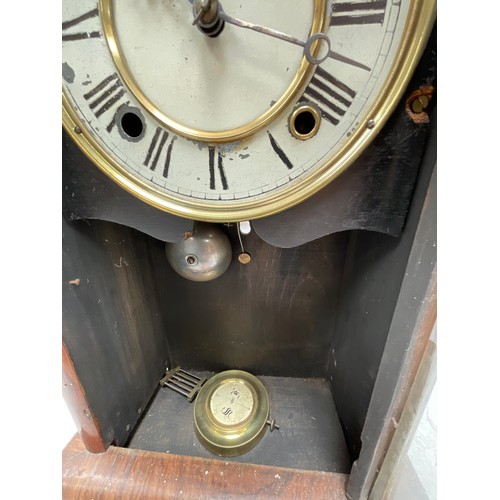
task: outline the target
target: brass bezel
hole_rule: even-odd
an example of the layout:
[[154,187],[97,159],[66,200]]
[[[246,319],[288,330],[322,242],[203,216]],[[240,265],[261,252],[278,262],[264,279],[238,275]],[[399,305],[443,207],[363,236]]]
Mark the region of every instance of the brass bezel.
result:
[[[318,131],[320,126],[321,120],[321,115],[319,111],[315,106],[308,104],[303,104],[294,109],[289,119],[289,129],[291,134],[296,138],[300,140],[306,140],[314,136]],[[312,130],[306,134],[299,133],[295,127],[295,123],[298,115],[306,111],[310,112],[315,118],[315,124]]]
[[134,176],[118,163],[85,128],[84,123],[70,103],[63,90],[62,100],[63,126],[82,151],[110,178],[133,195],[154,207],[182,217],[209,222],[234,222],[244,220],[251,220],[271,215],[297,205],[322,189],[356,160],[381,129],[396,106],[410,79],[426,43],[436,15],[436,0],[413,0],[409,12],[406,26],[396,58],[382,90],[369,113],[341,149],[320,168],[300,181],[277,193],[271,193],[268,197],[235,202],[229,201],[220,202],[216,205],[212,202],[178,197],[168,194]]
[[[267,421],[269,417],[269,400],[267,392],[262,383],[254,376],[247,372],[238,370],[228,370],[215,375],[206,382],[201,389],[195,401],[193,411],[195,432],[202,445],[211,452],[220,456],[233,457],[246,453],[258,443],[265,433]],[[224,425],[219,422],[210,413],[210,399],[214,392],[224,384],[235,381],[244,385],[250,390],[254,399],[254,404],[251,414],[243,421],[237,424],[229,425]]]
[[[121,50],[113,19],[112,0],[99,0],[99,4],[104,34],[115,65],[122,80],[140,104],[161,123],[170,130],[192,140],[214,143],[225,143],[239,141],[257,132],[278,116],[304,86],[310,75],[313,66],[303,56],[299,68],[292,81],[281,97],[262,115],[244,125],[236,128],[219,131],[208,131],[187,126],[173,119],[156,107],[141,89],[133,77],[129,69]],[[310,32],[315,33],[324,30],[327,0],[313,0],[313,19]],[[313,51],[316,55],[321,46],[317,43]]]

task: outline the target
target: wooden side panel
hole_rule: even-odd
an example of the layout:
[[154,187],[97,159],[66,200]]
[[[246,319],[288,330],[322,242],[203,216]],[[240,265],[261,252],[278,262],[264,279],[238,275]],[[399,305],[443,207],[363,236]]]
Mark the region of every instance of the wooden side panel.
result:
[[[418,312],[420,293],[423,298],[431,276],[436,253],[435,243],[436,217],[428,203],[431,178],[434,172],[436,153],[435,122],[431,122],[433,131],[420,172],[409,215],[403,234],[397,239],[371,232],[360,231],[351,233],[342,283],[342,293],[338,304],[328,374],[331,378],[337,409],[343,426],[352,460],[357,460],[363,443],[362,432],[377,378],[380,374],[379,365],[388,348],[388,339],[399,309],[403,330],[393,335],[402,347],[389,356],[394,359],[388,378],[397,378],[400,362],[410,344],[413,322]],[[409,298],[408,303],[402,304],[402,293],[406,293]],[[372,432],[367,439],[374,442],[378,434]],[[393,398],[390,390],[387,398]]]
[[106,450],[102,439],[98,423],[88,404],[84,391],[76,374],[73,363],[71,359],[64,343],[62,344],[62,364],[63,372],[62,376],[63,384],[63,396],[69,408],[83,442],[88,450],[93,453],[100,453]]
[[229,498],[268,499],[274,498],[297,499],[318,499],[345,500],[345,487],[348,476],[344,474],[297,470],[213,460],[110,447],[106,453],[101,455],[94,455],[87,452],[80,438],[75,437],[63,452],[63,499],[67,500],[148,499],[176,499],[181,498],[198,499]]
[[62,295],[62,336],[90,409],[98,423],[104,445],[125,443],[157,387],[169,358],[166,330],[157,297],[157,282],[148,237],[129,228],[99,221],[63,222]]
[[[399,421],[423,355],[436,320],[437,312],[436,216],[437,208],[437,180],[434,168],[432,175],[419,217],[418,225],[389,330],[387,339],[361,435],[362,446],[359,458],[354,462],[348,488],[348,498],[364,500],[369,497],[371,488],[380,468]],[[430,164],[435,166],[435,149],[429,153]]]

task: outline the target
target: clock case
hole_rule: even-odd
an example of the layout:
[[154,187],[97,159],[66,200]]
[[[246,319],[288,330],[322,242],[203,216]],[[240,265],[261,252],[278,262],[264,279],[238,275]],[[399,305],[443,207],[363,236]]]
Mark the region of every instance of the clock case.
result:
[[[65,498],[84,498],[101,489],[110,478],[131,497],[143,488],[153,488],[153,498],[176,496],[181,488],[192,495],[244,494],[286,496],[286,491],[303,491],[321,498],[367,498],[380,474],[419,370],[430,370],[425,362],[434,344],[429,339],[436,318],[436,96],[427,110],[430,121],[412,119],[407,107],[413,91],[436,84],[436,38],[434,30],[406,93],[378,137],[351,167],[319,193],[297,206],[279,214],[252,221],[253,232],[243,237],[244,249],[252,255],[252,262],[244,267],[235,259],[240,247],[235,224],[221,225],[233,245],[233,262],[223,276],[209,283],[194,283],[179,277],[166,262],[163,243],[181,241],[194,222],[163,212],[141,202],[110,181],[80,151],[64,131],[62,142],[63,176],[63,393],[80,433],[63,452],[63,490]],[[243,369],[263,379],[281,431],[267,435],[249,455],[223,461],[202,452],[193,440],[192,406],[180,396],[157,386],[167,367],[177,366],[207,375],[229,369]],[[226,475],[224,481],[213,481],[214,475]]]

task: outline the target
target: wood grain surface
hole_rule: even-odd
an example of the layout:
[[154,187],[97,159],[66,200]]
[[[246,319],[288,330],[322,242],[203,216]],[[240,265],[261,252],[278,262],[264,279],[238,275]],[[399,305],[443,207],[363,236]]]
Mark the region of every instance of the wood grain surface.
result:
[[[126,227],[98,221],[75,221],[71,223],[63,221],[62,230],[62,337],[79,382],[84,391],[88,407],[98,424],[101,438],[106,447],[112,444],[124,445],[141,414],[155,392],[169,358],[166,330],[156,292],[157,283],[154,266],[151,260],[149,237]],[[162,248],[155,247],[159,254]]]
[[84,391],[78,378],[65,344],[63,342],[62,347],[62,368],[63,398],[64,398],[83,441],[88,450],[94,453],[100,453],[104,451],[106,447],[102,440],[98,423],[95,417],[91,411]]
[[345,474],[309,471],[239,463],[231,463],[215,460],[112,447],[102,454],[92,454],[87,451],[80,437],[76,435],[63,452],[63,500],[150,499],[177,499],[181,498],[196,499],[267,499],[272,498],[295,499],[315,499],[344,500],[346,480],[349,476]]

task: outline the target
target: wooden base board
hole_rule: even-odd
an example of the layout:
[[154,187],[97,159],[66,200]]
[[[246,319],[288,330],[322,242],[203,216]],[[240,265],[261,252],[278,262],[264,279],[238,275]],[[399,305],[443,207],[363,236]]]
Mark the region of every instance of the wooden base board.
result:
[[191,499],[238,498],[267,499],[273,498],[296,499],[312,498],[316,499],[345,500],[345,490],[349,474],[291,469],[279,467],[248,464],[115,447],[111,447],[103,454],[92,454],[87,451],[80,437],[76,435],[63,451],[63,469],[62,474],[63,500],[155,499],[173,499],[186,498]]

